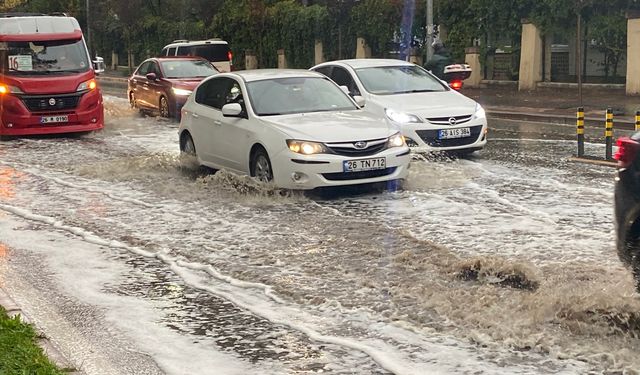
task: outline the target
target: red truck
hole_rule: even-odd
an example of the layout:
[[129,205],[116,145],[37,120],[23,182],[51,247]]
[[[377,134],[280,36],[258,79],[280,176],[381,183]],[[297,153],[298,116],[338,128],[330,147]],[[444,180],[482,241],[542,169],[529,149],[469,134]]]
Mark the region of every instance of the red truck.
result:
[[14,136],[44,134],[89,132],[102,129],[104,125],[103,101],[101,92],[97,84],[95,71],[78,21],[74,17],[21,14],[0,14],[0,136]]

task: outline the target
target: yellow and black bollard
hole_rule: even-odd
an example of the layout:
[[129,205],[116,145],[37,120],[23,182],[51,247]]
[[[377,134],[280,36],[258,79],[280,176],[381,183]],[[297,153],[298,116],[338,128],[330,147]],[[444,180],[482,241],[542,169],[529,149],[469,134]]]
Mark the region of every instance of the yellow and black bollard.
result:
[[577,128],[576,127],[577,135],[578,148],[577,155],[579,157],[584,157],[584,107],[579,107],[577,111],[577,116],[576,120]]
[[613,110],[610,108],[608,108],[606,114],[606,122],[605,139],[606,143],[605,158],[607,160],[613,160],[613,154],[612,152],[613,148]]
[[636,131],[640,131],[640,111],[638,111],[636,112],[635,121],[635,129]]

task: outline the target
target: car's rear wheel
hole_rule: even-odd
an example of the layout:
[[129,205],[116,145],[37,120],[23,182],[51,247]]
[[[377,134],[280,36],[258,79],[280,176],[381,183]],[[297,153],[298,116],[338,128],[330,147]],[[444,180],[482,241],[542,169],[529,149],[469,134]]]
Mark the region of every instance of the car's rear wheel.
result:
[[163,96],[161,96],[159,104],[159,108],[160,116],[164,118],[169,118],[170,116],[169,104],[167,98]]
[[273,173],[271,163],[267,153],[263,148],[258,148],[254,153],[251,164],[251,176],[262,182],[267,183],[273,181]]

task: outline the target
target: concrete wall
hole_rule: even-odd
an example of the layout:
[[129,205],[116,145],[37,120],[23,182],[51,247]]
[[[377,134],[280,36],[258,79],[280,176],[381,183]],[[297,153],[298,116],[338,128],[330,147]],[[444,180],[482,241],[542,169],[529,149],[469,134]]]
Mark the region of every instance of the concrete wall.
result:
[[524,21],[522,27],[521,52],[519,79],[519,90],[534,90],[538,82],[542,81],[542,67],[543,45],[540,30],[534,24]]
[[627,74],[626,91],[628,95],[640,95],[640,12],[636,12],[635,14],[628,14],[628,20],[627,53],[628,60],[627,67]]
[[472,70],[471,76],[465,81],[465,85],[472,87],[479,87],[481,82],[483,78],[483,74],[482,67],[480,61],[480,51],[479,47],[471,47],[465,49],[465,63],[469,65]]

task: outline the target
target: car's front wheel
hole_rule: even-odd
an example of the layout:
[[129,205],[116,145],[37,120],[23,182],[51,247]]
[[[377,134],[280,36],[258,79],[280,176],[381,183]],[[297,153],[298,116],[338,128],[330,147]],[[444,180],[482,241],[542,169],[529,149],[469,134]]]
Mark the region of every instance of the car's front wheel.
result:
[[260,148],[255,151],[251,163],[251,176],[256,178],[259,181],[266,183],[273,181],[273,173],[271,163],[267,153],[263,148]]
[[186,133],[183,137],[181,144],[180,143],[181,148],[181,152],[187,155],[195,157],[196,155],[196,150],[195,145],[192,138],[190,134]]

